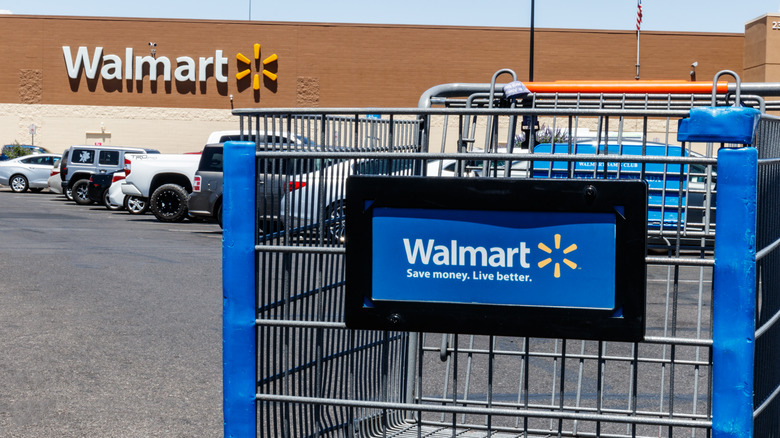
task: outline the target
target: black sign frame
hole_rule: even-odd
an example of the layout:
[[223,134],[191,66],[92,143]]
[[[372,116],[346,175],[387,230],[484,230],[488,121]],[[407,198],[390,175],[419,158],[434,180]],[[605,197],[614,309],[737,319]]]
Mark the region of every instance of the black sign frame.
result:
[[[635,342],[643,339],[645,332],[646,310],[646,248],[647,242],[648,184],[640,180],[457,178],[362,176],[352,176],[347,179],[346,204],[346,281],[345,320],[348,328],[405,331],[541,337]],[[615,266],[615,310],[508,305],[376,300],[372,297],[373,219],[372,211],[378,207],[453,210],[616,213]]]

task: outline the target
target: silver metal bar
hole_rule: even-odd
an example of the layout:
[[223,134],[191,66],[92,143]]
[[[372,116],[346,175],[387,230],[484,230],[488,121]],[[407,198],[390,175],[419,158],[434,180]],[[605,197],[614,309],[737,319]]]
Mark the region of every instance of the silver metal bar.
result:
[[281,245],[277,246],[263,245],[257,245],[254,249],[258,252],[281,253],[295,254],[299,253],[320,254],[345,254],[346,252],[344,247],[305,246]]
[[672,258],[653,256],[649,256],[645,258],[645,262],[649,265],[661,265],[684,266],[704,266],[711,267],[715,265],[715,261],[712,259],[687,258],[679,257]]
[[780,238],[776,239],[778,240],[773,241],[770,245],[766,247],[761,249],[760,251],[756,252],[755,259],[757,261],[763,259],[767,255],[779,247],[780,247]]
[[[702,414],[692,415],[688,413],[683,414],[677,413],[672,413],[668,411],[637,411],[637,415],[642,416],[667,417],[688,419],[695,420],[708,420],[710,415]],[[603,408],[603,412],[607,414],[620,415],[627,415],[632,413],[631,409]],[[597,412],[597,407],[581,407],[565,406],[566,410],[573,411],[591,413]],[[531,404],[528,408],[536,410],[543,410],[554,411],[555,407],[552,407],[547,404]],[[428,397],[424,397],[419,401],[430,404],[440,404],[443,400],[438,398]],[[464,403],[464,406],[486,407],[488,405],[483,401],[473,401],[469,403]],[[518,406],[508,403],[503,403],[495,402],[494,406],[502,408],[517,408]]]
[[299,320],[286,320],[264,319],[258,319],[254,322],[259,326],[280,327],[314,328],[333,329],[347,329],[346,324],[342,322],[305,321]]
[[[583,358],[580,358],[578,368],[578,376],[576,396],[575,403],[576,408],[579,410],[581,407],[582,385],[584,368],[584,362]],[[585,347],[585,341],[581,341],[581,348],[580,355],[584,357]],[[573,425],[573,429],[576,436],[578,430],[578,423],[576,420]]]
[[[503,357],[523,357],[525,356],[537,358],[561,358],[557,353],[515,351],[495,351],[493,355]],[[681,342],[676,345],[685,346],[691,346],[704,347],[712,344],[712,341],[689,338],[683,338]],[[710,365],[708,361],[676,359],[675,363],[684,365],[703,366]],[[579,354],[574,353],[568,355],[567,358],[572,359],[581,359],[598,360],[600,356],[585,353]],[[633,357],[627,356],[613,356],[605,355],[603,360],[618,362],[629,362],[633,361]],[[637,360],[642,363],[671,363],[671,359],[665,359],[645,357],[641,357]],[[489,351],[477,349],[461,349],[462,353],[482,354],[486,355]],[[661,338],[666,341],[657,343],[661,345],[670,345],[668,340],[682,338]],[[438,352],[438,349],[428,347],[423,350],[429,352]],[[651,344],[654,342],[647,342],[643,340],[643,343]]]
[[263,401],[287,403],[317,404],[331,406],[357,407],[409,411],[465,414],[501,416],[512,416],[521,415],[533,418],[546,418],[551,417],[569,420],[598,421],[610,423],[632,423],[663,426],[696,427],[712,427],[712,422],[708,420],[699,420],[677,419],[645,417],[638,418],[621,415],[599,415],[571,412],[559,412],[533,409],[523,410],[515,409],[481,408],[400,403],[354,400],[349,400],[268,394],[257,393],[256,401]]
[[780,311],[778,311],[768,320],[759,328],[756,331],[755,338],[757,339],[763,335],[767,331],[772,328],[772,327],[780,318]]
[[754,419],[758,417],[780,393],[780,386],[777,386],[775,389],[760,406],[755,409],[753,413],[753,417]]
[[[597,374],[597,407],[596,411],[599,416],[602,416],[604,408],[604,378],[606,363],[603,357],[606,344],[607,343],[599,340],[598,345]],[[601,435],[601,420],[599,419],[596,423],[596,434],[597,436]]]
[[640,163],[691,164],[713,165],[717,163],[717,158],[697,157],[622,155],[568,154],[526,153],[488,153],[480,152],[458,153],[400,152],[339,152],[325,151],[319,152],[292,150],[280,151],[266,151],[257,151],[257,157],[268,158],[321,158],[344,159],[403,159],[407,160],[422,159],[505,160],[528,161],[584,161]]
[[[458,382],[459,372],[458,368],[459,360],[459,356],[458,352],[459,342],[458,335],[454,333],[451,337],[454,350],[452,357],[453,380],[452,403],[458,403]],[[453,438],[456,434],[457,428],[457,414],[452,413],[452,432]],[[442,417],[445,415],[443,413]],[[449,372],[449,366],[448,369]]]
[[[498,115],[561,116],[577,115],[584,116],[611,116],[609,115],[632,117],[677,117],[681,118],[689,116],[689,110],[677,109],[647,109],[633,108],[621,110],[616,108],[591,108],[583,107],[576,109],[538,108],[519,108],[435,108],[423,109],[401,108],[323,108],[317,109],[295,108],[249,109],[239,109],[233,110],[233,114],[239,116],[247,115],[254,116],[287,115],[316,115],[320,114],[343,115],[366,115],[371,114],[394,115],[424,116],[452,114],[494,116]],[[343,134],[339,133],[339,139],[343,138]]]
[[[469,396],[470,387],[472,371],[472,363],[473,355],[472,351],[474,348],[474,335],[469,335],[469,347],[467,351],[466,378],[464,388],[464,392],[463,401],[468,400]],[[518,398],[520,395],[522,391],[518,390]],[[465,413],[462,421],[466,422],[465,421]],[[520,380],[522,383],[522,375]]]
[[[560,381],[558,391],[558,396],[559,400],[558,409],[563,410],[565,406],[564,396],[565,398],[566,364],[566,351],[567,345],[566,339],[562,339],[561,342],[560,369]],[[562,420],[558,420],[558,433],[561,434],[563,425]],[[555,388],[553,383],[553,394],[551,402],[552,406],[555,402],[555,398],[554,394]],[[553,422],[551,418],[550,429],[554,428]],[[557,344],[558,340],[556,338],[556,349],[555,353],[557,353]]]

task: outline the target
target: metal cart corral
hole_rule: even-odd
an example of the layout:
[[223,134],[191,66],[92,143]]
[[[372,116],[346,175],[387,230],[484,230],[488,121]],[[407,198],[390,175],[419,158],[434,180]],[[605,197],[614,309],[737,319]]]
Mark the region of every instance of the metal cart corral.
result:
[[[511,102],[504,99],[494,80],[488,94],[469,86],[424,96],[424,109],[300,109],[236,110],[243,130],[280,131],[309,138],[314,148],[281,145],[258,152],[248,141],[226,144],[224,216],[224,386],[225,436],[302,437],[318,436],[503,437],[594,436],[602,437],[771,436],[778,433],[780,377],[775,369],[778,336],[775,323],[780,307],[774,276],[780,271],[775,248],[780,228],[773,210],[779,201],[780,119],[762,113],[753,147],[743,148],[716,142],[675,142],[676,124],[696,106],[733,103],[735,96],[630,91],[626,93],[539,93]],[[358,330],[348,330],[344,322],[344,195],[346,177],[355,174],[416,175],[420,177],[536,178],[544,165],[551,173],[558,162],[573,177],[578,162],[594,163],[587,178],[655,178],[649,199],[664,220],[647,223],[652,253],[647,256],[646,334],[641,342],[631,342]],[[291,172],[280,187],[281,209],[273,222],[252,213],[263,199],[265,169],[275,160],[295,160],[309,172]],[[608,146],[592,154],[549,153],[582,137],[585,127],[593,145]],[[670,145],[668,154],[627,153],[629,139],[646,151],[648,143]],[[759,107],[763,100],[758,96],[740,96],[736,100]],[[536,143],[550,145],[546,153],[534,148]]]

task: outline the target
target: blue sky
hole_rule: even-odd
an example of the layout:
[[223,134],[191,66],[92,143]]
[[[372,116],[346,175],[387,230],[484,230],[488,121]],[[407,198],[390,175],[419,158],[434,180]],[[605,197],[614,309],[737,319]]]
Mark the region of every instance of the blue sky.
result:
[[[192,0],[136,0],[120,2],[77,0],[0,0],[0,9],[16,14],[108,16],[245,20],[249,18],[251,1],[251,19],[266,21],[333,22],[528,27],[530,23],[530,0],[372,0],[336,0],[332,1],[312,0],[226,0],[214,1]],[[731,0],[643,0],[644,16],[642,30],[743,33],[745,23],[764,14],[780,12],[780,0],[750,0],[738,2]],[[541,28],[565,28],[635,30],[636,0],[536,0],[535,5],[535,26]]]

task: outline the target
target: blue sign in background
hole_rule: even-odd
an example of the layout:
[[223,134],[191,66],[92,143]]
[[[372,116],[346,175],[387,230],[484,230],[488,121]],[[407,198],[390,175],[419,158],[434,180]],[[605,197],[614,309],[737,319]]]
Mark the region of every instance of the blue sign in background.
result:
[[[643,178],[649,185],[648,202],[648,224],[657,228],[662,222],[667,226],[675,226],[681,219],[685,219],[685,210],[679,215],[677,209],[679,205],[688,205],[687,194],[689,164],[653,162],[643,163],[629,162],[557,161],[547,161],[539,160],[533,162],[533,178],[569,178],[569,167],[572,167],[572,177],[579,179],[592,179],[597,177],[596,173],[602,178],[627,180]],[[608,145],[580,144],[571,145],[542,143],[535,146],[533,153],[561,155],[576,154],[611,155],[616,156],[685,157],[689,156],[688,150],[679,146],[660,144],[612,144]],[[604,175],[605,163],[608,168]]]
[[616,215],[609,213],[570,213],[382,208],[375,208],[373,212],[372,235],[372,300],[482,304],[602,309],[615,309],[615,271]]

